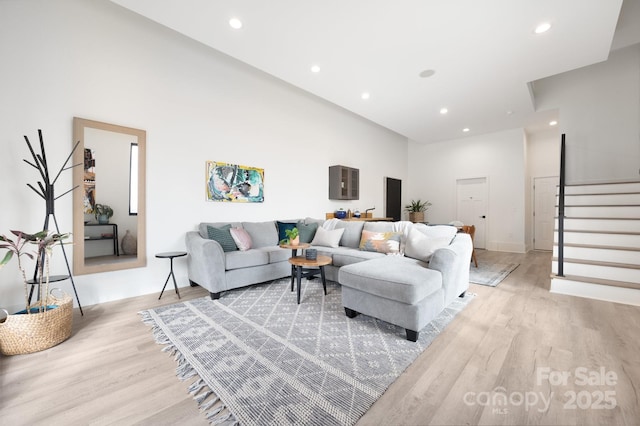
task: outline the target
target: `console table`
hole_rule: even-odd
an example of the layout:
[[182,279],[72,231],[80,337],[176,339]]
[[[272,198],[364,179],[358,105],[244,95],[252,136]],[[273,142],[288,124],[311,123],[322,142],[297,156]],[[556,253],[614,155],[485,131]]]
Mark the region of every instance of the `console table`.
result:
[[113,252],[115,256],[119,256],[118,237],[118,228],[117,224],[111,223],[104,224],[94,223],[86,223],[84,227],[94,227],[98,226],[107,227],[112,227],[111,236],[85,236],[85,242],[90,241],[113,240]]

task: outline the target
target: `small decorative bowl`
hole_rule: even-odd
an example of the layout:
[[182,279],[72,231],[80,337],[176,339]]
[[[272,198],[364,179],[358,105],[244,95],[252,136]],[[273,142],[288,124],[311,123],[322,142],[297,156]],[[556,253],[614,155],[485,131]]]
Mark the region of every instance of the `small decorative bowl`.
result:
[[346,216],[347,212],[341,209],[342,210],[336,210],[334,214],[335,218],[342,219],[346,218]]

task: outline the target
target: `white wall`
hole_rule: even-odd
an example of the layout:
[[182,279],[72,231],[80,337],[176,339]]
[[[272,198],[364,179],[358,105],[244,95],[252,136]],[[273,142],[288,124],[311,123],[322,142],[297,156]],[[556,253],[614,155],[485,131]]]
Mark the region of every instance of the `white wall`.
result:
[[[0,106],[1,198],[0,233],[8,233],[8,229],[37,230],[43,225],[44,202],[25,186],[38,180],[36,172],[21,161],[29,155],[21,135],[37,139],[37,129],[43,130],[50,164],[59,168],[72,147],[72,120],[74,116],[147,130],[147,268],[79,276],[74,279],[83,305],[160,291],[169,269],[168,261],[154,258],[156,252],[184,249],[184,234],[202,221],[246,220],[252,221],[321,216],[340,207],[362,209],[375,206],[382,215],[384,176],[407,180],[408,141],[403,137],[205,47],[104,0],[88,2],[79,0],[0,2],[0,80],[3,84]],[[256,204],[229,204],[205,202],[205,160],[221,161],[265,168],[265,203]],[[360,200],[346,202],[328,201],[328,165],[340,164],[360,168]],[[0,306],[16,309],[22,305],[23,292],[14,262],[0,270]],[[56,215],[62,231],[72,229],[71,195],[56,202]],[[180,286],[187,285],[185,262],[177,260],[175,267]],[[57,192],[71,188],[71,172],[58,179]],[[54,273],[65,272],[62,256],[58,250],[54,259]],[[61,286],[71,292],[68,281]]]
[[559,108],[561,116],[560,125],[560,133],[566,133],[567,157],[567,184],[631,180],[637,180],[640,173],[640,43],[626,48],[611,52],[609,59],[604,62],[536,81],[534,87],[537,108],[541,110]]
[[486,248],[490,250],[522,252],[526,251],[525,229],[525,136],[522,128],[500,132],[429,144],[420,144],[413,141],[409,141],[409,177],[410,187],[406,198],[416,198],[427,199],[433,203],[427,214],[427,220],[432,223],[447,223],[456,219],[456,180],[470,178],[487,177],[489,194],[486,230]]

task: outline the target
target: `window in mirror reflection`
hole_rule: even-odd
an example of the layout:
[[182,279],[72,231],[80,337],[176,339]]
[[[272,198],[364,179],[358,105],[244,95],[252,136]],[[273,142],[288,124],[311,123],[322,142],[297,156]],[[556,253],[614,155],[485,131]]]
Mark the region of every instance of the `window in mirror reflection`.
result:
[[130,173],[129,196],[129,215],[137,215],[138,211],[138,143],[132,143],[130,149]]

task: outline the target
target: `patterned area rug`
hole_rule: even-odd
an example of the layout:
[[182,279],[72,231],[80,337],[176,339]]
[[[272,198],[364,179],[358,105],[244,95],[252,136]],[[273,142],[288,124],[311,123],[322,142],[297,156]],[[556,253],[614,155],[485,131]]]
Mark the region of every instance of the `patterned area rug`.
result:
[[341,286],[327,281],[327,296],[323,294],[319,280],[303,281],[301,304],[296,304],[296,293],[290,291],[290,281],[286,279],[227,292],[216,302],[206,297],[141,312],[144,322],[152,325],[156,341],[167,346],[162,350],[174,353],[178,364],[178,377],[184,380],[198,376],[188,389],[213,424],[238,422],[243,425],[287,424],[322,425],[353,425],[398,377],[475,296],[468,292],[465,298],[456,300],[420,332],[419,340],[413,343],[406,340],[404,329],[363,315],[350,319],[346,317],[341,302]]
[[477,268],[472,264],[470,267],[470,274],[469,281],[472,283],[495,287],[503,280],[514,270],[520,265],[518,264],[487,264],[479,263]]

